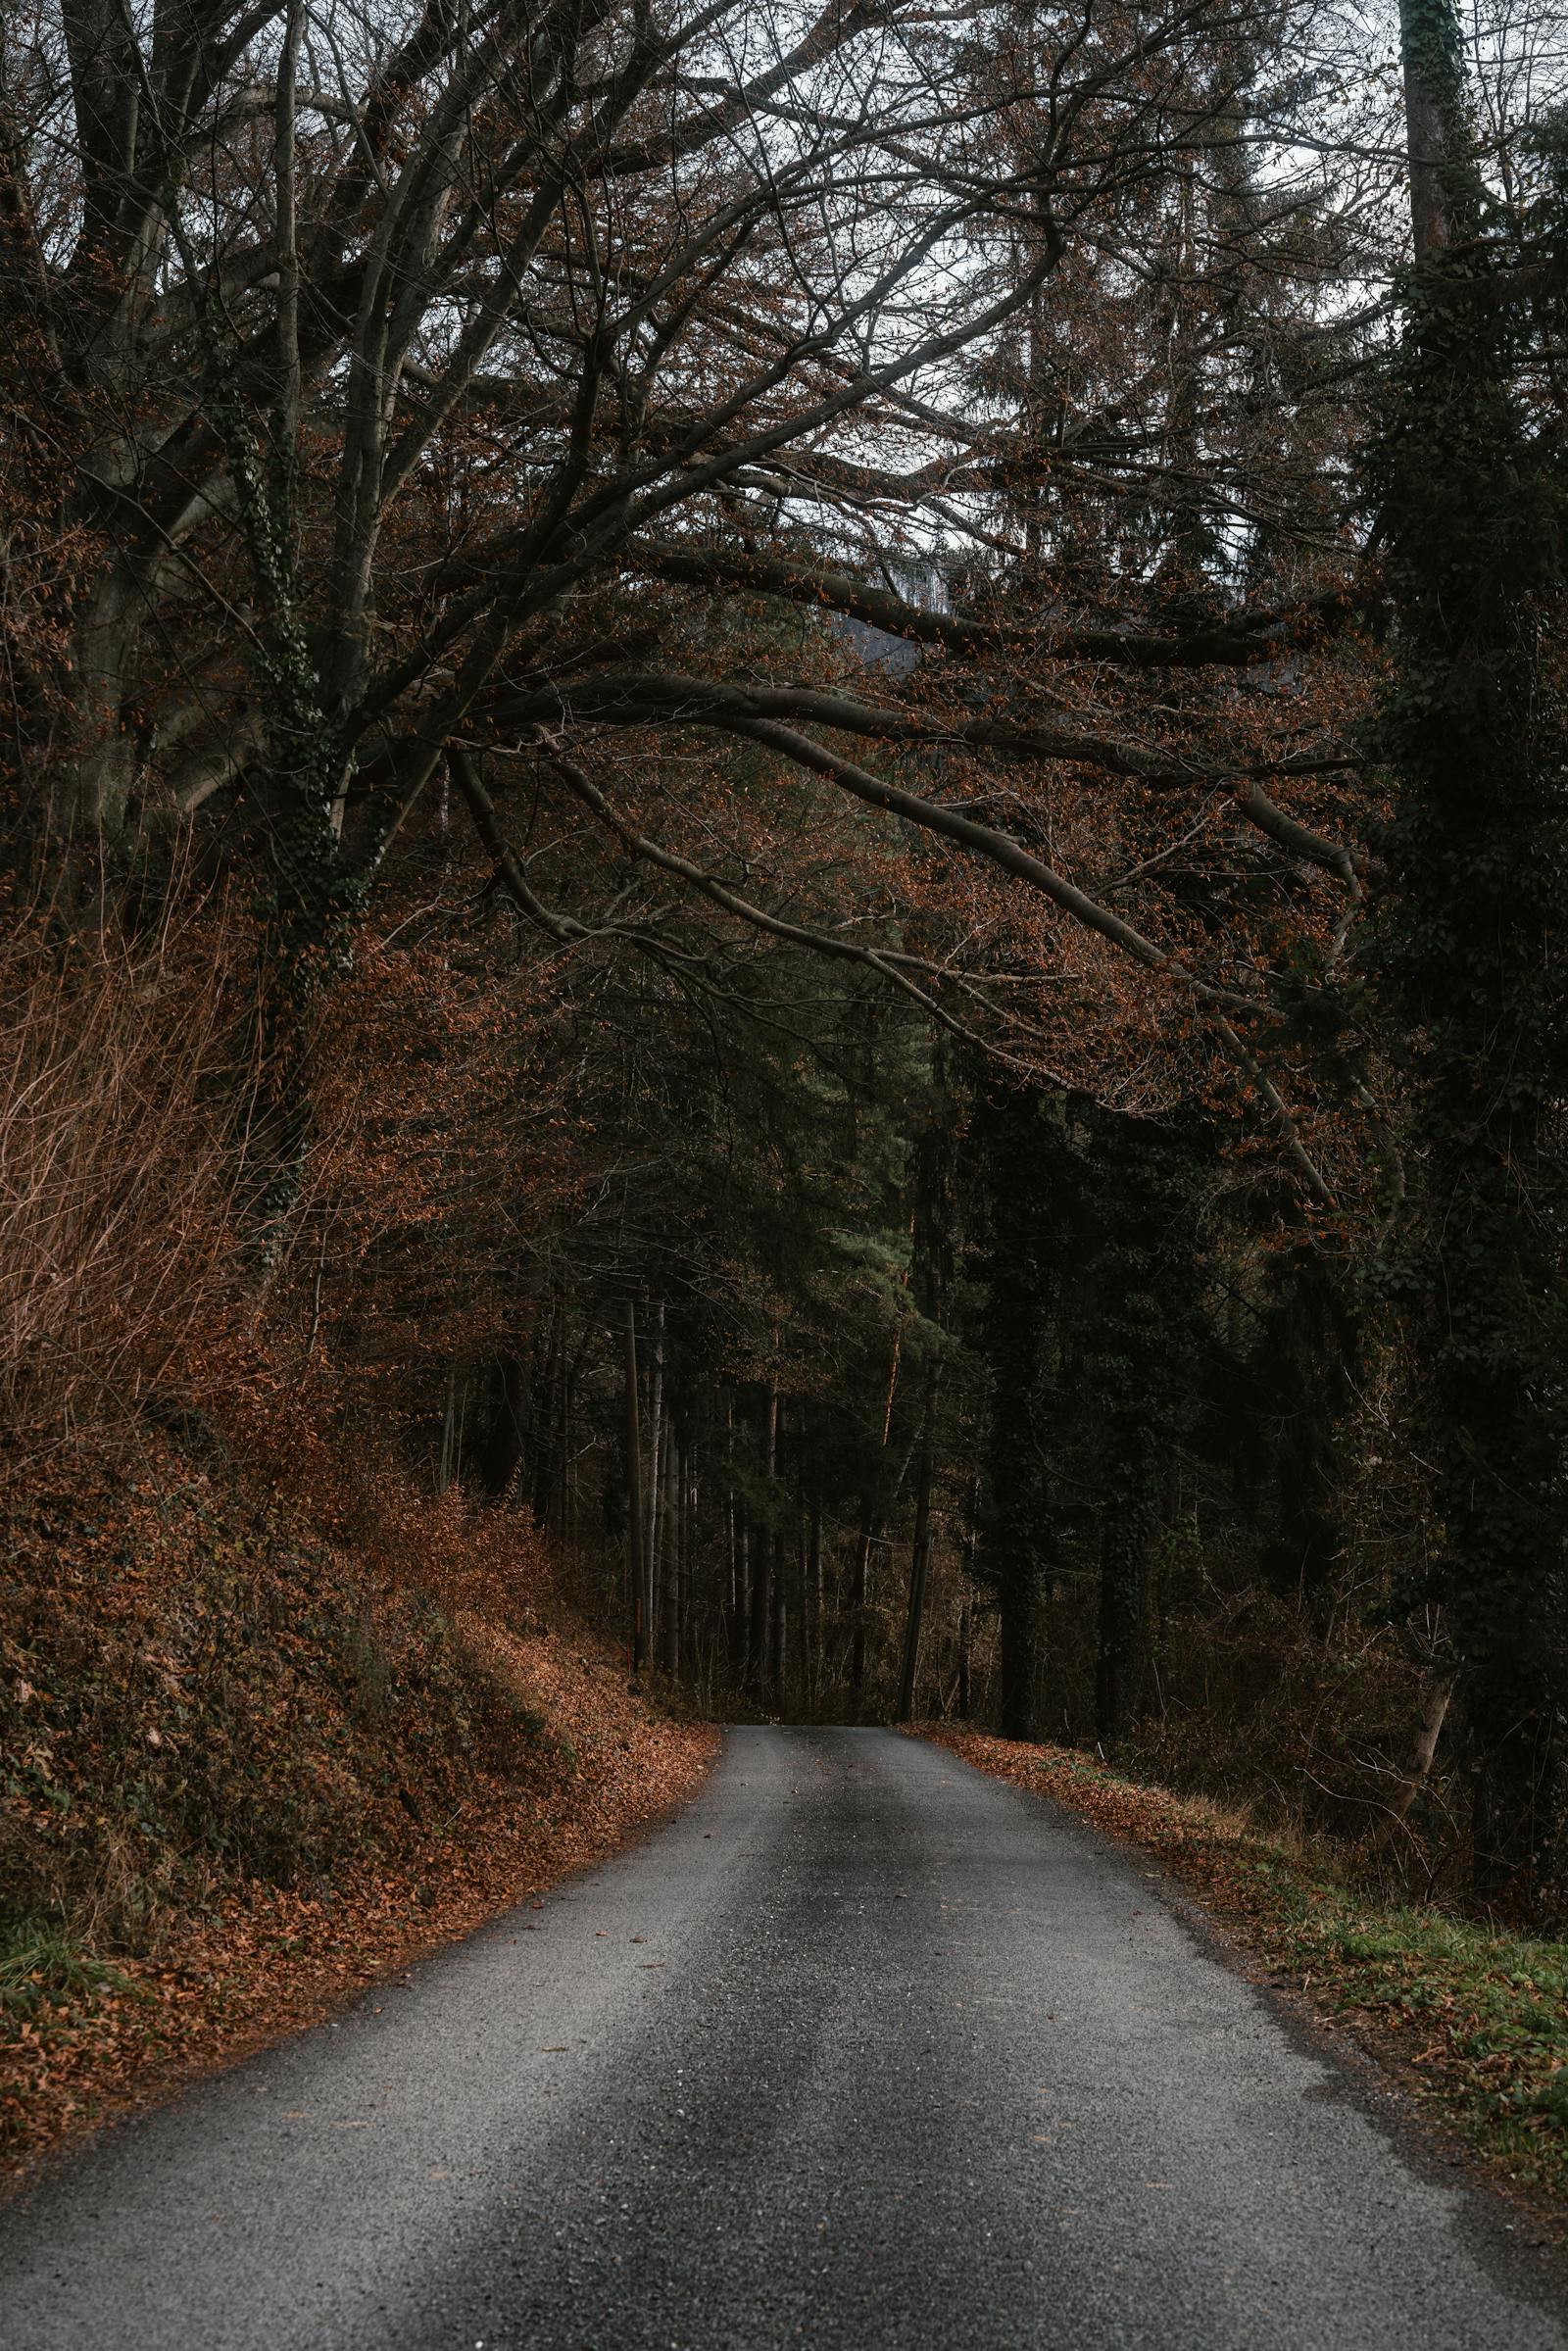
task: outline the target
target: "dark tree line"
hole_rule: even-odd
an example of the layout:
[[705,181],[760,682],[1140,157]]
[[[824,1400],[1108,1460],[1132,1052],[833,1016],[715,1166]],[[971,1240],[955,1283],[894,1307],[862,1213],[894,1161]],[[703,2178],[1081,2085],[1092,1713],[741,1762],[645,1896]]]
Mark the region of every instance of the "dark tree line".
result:
[[[996,7],[951,22],[912,6],[736,10],[46,0],[0,35],[6,883],[24,1017],[8,1068],[7,1391],[21,1425],[195,1377],[168,1299],[200,1298],[215,1389],[289,1375],[335,1445],[377,1432],[435,1484],[532,1514],[626,1631],[631,1663],[722,1707],[876,1715],[960,1710],[1296,1802],[1397,1864],[1544,1916],[1563,1901],[1568,1790],[1562,1047],[1565,146],[1556,117],[1477,119],[1448,0],[1401,10],[1402,111],[1325,12],[1268,0]],[[132,1197],[176,1269],[137,1287],[121,1238]]]

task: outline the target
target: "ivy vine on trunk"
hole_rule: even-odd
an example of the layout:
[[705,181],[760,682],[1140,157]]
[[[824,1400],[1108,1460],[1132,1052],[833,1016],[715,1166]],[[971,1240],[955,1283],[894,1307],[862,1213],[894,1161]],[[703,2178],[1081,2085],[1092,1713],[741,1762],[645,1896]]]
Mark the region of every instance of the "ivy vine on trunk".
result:
[[[1384,1290],[1411,1324],[1422,1435],[1437,1480],[1443,1544],[1431,1578],[1452,1625],[1473,1774],[1475,1888],[1489,1903],[1539,1910],[1563,1884],[1568,1669],[1568,1196],[1562,1165],[1568,1070],[1568,743],[1546,651],[1563,618],[1565,484],[1561,452],[1532,411],[1524,366],[1536,321],[1515,289],[1561,245],[1562,210],[1554,200],[1526,232],[1492,214],[1449,141],[1435,172],[1414,171],[1419,258],[1404,286],[1405,331],[1367,462],[1382,519],[1396,626],[1394,668],[1374,736],[1397,791],[1386,837],[1376,957],[1388,1034],[1407,1084],[1414,1144],[1410,1200],[1383,1267]],[[1406,61],[1429,87],[1419,120],[1448,125],[1457,118],[1457,50],[1440,0],[1406,13]]]

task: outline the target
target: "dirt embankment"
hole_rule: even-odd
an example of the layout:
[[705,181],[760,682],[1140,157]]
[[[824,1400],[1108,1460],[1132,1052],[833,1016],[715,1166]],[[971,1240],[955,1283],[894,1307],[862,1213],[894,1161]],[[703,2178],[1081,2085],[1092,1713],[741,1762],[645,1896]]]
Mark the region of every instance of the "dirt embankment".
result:
[[624,1661],[561,1596],[550,1559],[518,1514],[421,1496],[392,1476],[372,1481],[335,1530],[161,1444],[137,1452],[14,1464],[0,1508],[0,2162],[13,2180],[70,2138],[330,2010],[373,1981],[605,1852],[692,1789],[710,1760],[717,1735],[628,1690]]

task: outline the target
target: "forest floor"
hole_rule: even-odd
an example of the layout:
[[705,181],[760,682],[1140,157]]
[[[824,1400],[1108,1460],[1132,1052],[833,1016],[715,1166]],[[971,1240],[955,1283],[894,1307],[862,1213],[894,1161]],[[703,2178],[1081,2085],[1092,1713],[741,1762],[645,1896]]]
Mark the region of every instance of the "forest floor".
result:
[[1568,1944],[1526,1939],[1487,1924],[1434,1908],[1394,1908],[1374,1902],[1335,1876],[1325,1856],[1297,1852],[1215,1804],[1130,1782],[1075,1749],[1011,1741],[934,1723],[921,1734],[981,1770],[1057,1802],[1156,1861],[1189,1890],[1224,1939],[1261,1965],[1271,1984],[1343,2031],[1481,2158],[1493,2180],[1524,2198],[1557,2234],[1568,2229]]
[[360,1495],[335,1530],[167,1446],[24,1465],[0,1498],[0,2179],[15,2183],[65,2144],[341,2007],[372,1984],[608,1852],[688,1793],[712,1761],[718,1735],[630,1691],[623,1660],[576,1613],[525,1518],[381,1485],[372,1507]]

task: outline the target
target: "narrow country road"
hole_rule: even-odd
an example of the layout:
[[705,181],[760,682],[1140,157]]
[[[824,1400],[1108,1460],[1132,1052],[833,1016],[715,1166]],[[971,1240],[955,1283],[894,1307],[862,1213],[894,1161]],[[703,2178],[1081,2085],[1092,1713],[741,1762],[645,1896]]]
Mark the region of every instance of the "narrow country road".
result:
[[1512,2216],[1388,2133],[1349,2078],[1295,2036],[1261,1995],[1200,1945],[1137,1864],[1058,1814],[929,1747],[882,1731],[734,1731],[711,1782],[676,1821],[622,1856],[368,1996],[357,2009],[101,2140],[29,2197],[0,2212],[0,2340],[8,2351],[762,2351],[793,2344],[856,2351],[1004,2351],[1004,2347],[1519,2351],[1568,2344],[1552,2274],[1507,2231]]

